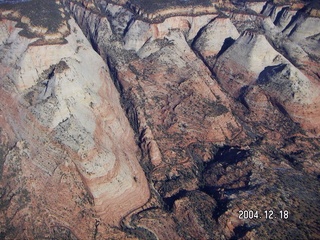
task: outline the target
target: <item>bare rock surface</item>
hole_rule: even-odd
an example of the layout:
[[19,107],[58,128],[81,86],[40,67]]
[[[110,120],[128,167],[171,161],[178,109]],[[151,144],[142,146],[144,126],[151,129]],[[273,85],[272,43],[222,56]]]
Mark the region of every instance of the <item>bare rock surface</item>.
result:
[[0,236],[5,239],[47,238],[70,239],[269,239],[319,239],[320,116],[319,27],[318,3],[303,1],[202,1],[175,2],[125,1],[63,0],[54,7],[62,17],[54,29],[45,21],[40,23],[22,10],[20,5],[1,8],[0,41],[0,128],[1,213]]
[[[121,218],[146,203],[149,197],[149,188],[143,171],[138,162],[139,154],[132,130],[119,102],[119,95],[110,78],[108,67],[94,51],[72,18],[68,23],[73,32],[65,38],[66,44],[32,45],[37,39],[28,39],[18,34],[21,29],[15,27],[14,23],[5,20],[1,23],[5,33],[3,37],[1,67],[1,135],[4,139],[2,144],[7,147],[2,156],[1,234],[7,238],[23,239],[30,236],[44,238],[57,228],[66,229],[74,238],[89,239],[95,236],[107,237],[103,226],[111,225],[119,226]],[[81,70],[88,67],[88,71]]]
[[217,18],[212,22],[205,27],[200,34],[193,44],[194,49],[200,53],[205,59],[208,64],[212,66],[211,62],[212,63],[217,56],[222,54],[224,50],[225,50],[240,36],[238,31],[229,18]]

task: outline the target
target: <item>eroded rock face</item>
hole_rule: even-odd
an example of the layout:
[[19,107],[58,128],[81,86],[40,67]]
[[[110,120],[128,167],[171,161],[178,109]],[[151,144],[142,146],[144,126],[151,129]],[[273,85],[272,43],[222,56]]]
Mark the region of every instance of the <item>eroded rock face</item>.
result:
[[[2,219],[1,232],[7,238],[26,238],[30,236],[42,238],[50,235],[55,227],[67,229],[75,238],[89,239],[95,236],[107,237],[103,225],[119,226],[121,219],[129,213],[143,205],[149,199],[149,190],[145,175],[138,162],[139,154],[134,138],[133,132],[119,102],[119,95],[113,83],[107,66],[93,49],[73,19],[68,22],[71,32],[65,39],[68,44],[58,45],[32,45],[35,40],[19,36],[20,29],[15,27],[13,22],[4,20],[1,24],[4,33],[1,48],[1,126],[2,144],[5,148],[2,155],[1,208]],[[35,227],[22,229],[22,225]]]
[[[1,59],[1,129],[2,183],[1,234],[7,238],[50,237],[77,239],[123,239],[127,238],[152,239],[264,239],[268,237],[298,239],[316,239],[319,234],[319,176],[320,172],[319,151],[320,117],[319,90],[319,52],[317,6],[298,1],[287,3],[276,2],[216,1],[209,12],[175,8],[164,8],[159,11],[147,12],[135,1],[130,2],[63,0],[62,4],[70,15],[68,36],[64,38],[64,45],[47,45],[45,32],[36,35],[43,40],[34,44],[37,39],[21,36],[15,23],[22,15],[13,16],[6,14],[0,25]],[[253,210],[259,217],[240,219],[239,210]],[[277,218],[269,220],[269,209]],[[29,218],[37,215],[37,225]],[[285,210],[289,218],[281,217]],[[20,227],[22,219],[25,223],[25,228]],[[91,44],[83,36],[82,31]]]
[[224,50],[226,50],[239,36],[239,34],[235,26],[234,26],[229,18],[217,18],[205,27],[199,36],[194,43],[193,47],[197,51],[205,58],[208,64],[212,66],[212,62],[217,56],[222,54]]

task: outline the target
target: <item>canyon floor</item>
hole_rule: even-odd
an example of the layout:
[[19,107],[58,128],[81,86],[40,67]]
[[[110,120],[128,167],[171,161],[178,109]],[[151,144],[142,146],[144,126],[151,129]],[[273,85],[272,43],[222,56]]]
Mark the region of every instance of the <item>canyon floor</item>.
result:
[[93,0],[33,0],[29,1],[8,1],[0,6],[0,239],[248,239],[320,239],[320,5],[318,1],[206,0],[197,1]]

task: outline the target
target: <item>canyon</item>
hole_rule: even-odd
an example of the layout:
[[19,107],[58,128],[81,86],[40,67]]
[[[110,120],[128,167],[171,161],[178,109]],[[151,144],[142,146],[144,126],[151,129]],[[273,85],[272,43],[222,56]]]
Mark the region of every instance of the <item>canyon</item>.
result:
[[[51,0],[33,0],[10,4],[0,4],[0,232],[0,239],[320,239],[320,28],[320,4],[316,1],[236,1],[175,1]],[[249,217],[240,216],[243,211],[255,213]]]

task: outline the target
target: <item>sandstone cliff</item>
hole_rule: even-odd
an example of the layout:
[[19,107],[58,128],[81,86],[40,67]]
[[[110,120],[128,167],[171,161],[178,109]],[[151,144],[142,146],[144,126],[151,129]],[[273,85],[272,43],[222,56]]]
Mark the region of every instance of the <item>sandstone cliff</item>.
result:
[[[317,239],[320,233],[319,224],[320,121],[319,104],[320,78],[317,4],[298,1],[283,2],[279,1],[214,1],[206,11],[201,4],[193,7],[167,6],[167,2],[123,1],[63,0],[54,8],[61,13],[60,23],[51,31],[50,25],[40,24],[18,8],[3,8],[0,28],[1,58],[0,70],[1,82],[0,106],[1,146],[1,233],[4,238],[121,239],[129,238],[148,239],[266,239],[272,236],[276,239]],[[240,219],[240,210],[252,210],[259,213],[258,217]],[[270,219],[270,215],[269,209],[275,218]],[[282,216],[285,210],[289,217]]]
[[[146,178],[139,164],[139,154],[132,130],[119,102],[119,94],[114,86],[107,66],[93,49],[73,19],[68,20],[69,35],[65,37],[64,44],[37,44],[37,38],[27,38],[21,35],[21,28],[16,27],[16,22],[4,19],[0,22],[2,27],[1,64],[1,137],[4,148],[1,158],[3,169],[1,185],[2,192],[1,201],[1,231],[8,238],[18,239],[50,236],[54,228],[63,229],[76,238],[89,239],[95,235],[107,237],[103,229],[105,224],[119,226],[121,218],[146,203],[149,197],[149,190]],[[10,207],[6,209],[6,202]],[[97,230],[98,226],[103,230]]]

